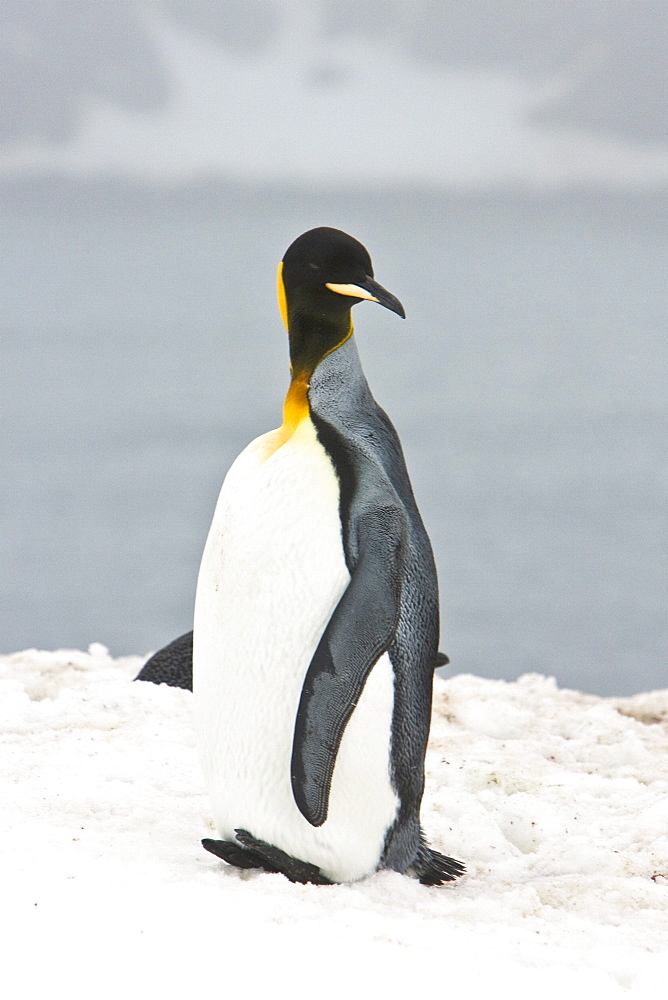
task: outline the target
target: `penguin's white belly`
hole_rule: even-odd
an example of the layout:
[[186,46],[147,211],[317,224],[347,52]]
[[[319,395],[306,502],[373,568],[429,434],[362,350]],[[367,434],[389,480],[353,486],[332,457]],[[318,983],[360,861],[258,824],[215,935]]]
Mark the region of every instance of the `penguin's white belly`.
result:
[[350,579],[343,552],[339,508],[339,487],[332,463],[319,442],[310,419],[304,419],[288,441],[271,454],[275,431],[252,442],[233,464],[223,484],[200,566],[194,620],[194,691],[198,747],[216,824],[222,840],[235,840],[234,829],[243,829],[294,857],[315,864],[333,881],[354,881],[376,870],[387,832],[396,815],[398,799],[390,783],[390,740],[394,693],[392,665],[386,653],[376,663],[343,736],[333,776],[327,821],[319,828],[312,827],[297,809],[291,789],[290,766],[295,721],[304,677],[321,636]]

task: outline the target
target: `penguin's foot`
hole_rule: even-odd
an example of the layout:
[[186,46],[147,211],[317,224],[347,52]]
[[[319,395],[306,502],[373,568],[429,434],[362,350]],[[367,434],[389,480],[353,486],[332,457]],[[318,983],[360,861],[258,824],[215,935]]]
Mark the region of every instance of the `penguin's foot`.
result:
[[317,866],[294,858],[277,848],[253,837],[250,833],[244,830],[236,829],[235,833],[237,840],[244,848],[263,860],[262,866],[266,871],[280,872],[292,882],[298,883],[331,884],[331,880],[324,876]]
[[411,867],[410,871],[417,876],[421,884],[429,886],[441,885],[445,882],[453,881],[466,873],[465,865],[457,860],[441,854],[431,848],[423,841],[420,845],[417,856]]
[[244,869],[259,868],[273,872],[278,869],[267,867],[266,861],[258,854],[242,847],[237,843],[205,838],[201,841],[203,848],[233,866]]
[[300,883],[331,884],[330,880],[325,877],[317,866],[293,858],[281,850],[253,837],[245,830],[235,830],[237,842],[203,839],[201,843],[206,850],[233,866],[244,869],[258,868],[270,873],[281,873],[291,881]]

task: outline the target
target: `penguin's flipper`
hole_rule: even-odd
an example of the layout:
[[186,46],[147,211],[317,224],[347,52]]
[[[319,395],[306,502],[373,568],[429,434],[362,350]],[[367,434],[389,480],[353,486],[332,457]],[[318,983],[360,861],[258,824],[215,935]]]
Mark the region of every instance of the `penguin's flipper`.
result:
[[244,853],[249,852],[263,859],[262,867],[268,872],[279,872],[284,875],[292,882],[306,884],[332,884],[330,880],[324,876],[316,865],[296,859],[281,850],[255,838],[245,830],[237,829],[235,833],[237,840],[246,849]]
[[437,669],[450,663],[450,659],[447,655],[439,651],[436,655],[434,663],[434,669]]
[[171,686],[192,690],[192,671],[193,635],[192,631],[181,636],[154,654],[144,665],[135,680],[152,682],[156,684],[165,683]]
[[343,732],[359,700],[369,673],[381,655],[388,650],[393,640],[400,614],[400,574],[397,570],[403,547],[404,522],[400,511],[394,507],[375,508],[358,521],[359,559],[347,588],[333,613],[314,654],[304,680],[295,726],[291,766],[293,796],[300,811],[312,826],[320,826],[326,821],[332,776]]

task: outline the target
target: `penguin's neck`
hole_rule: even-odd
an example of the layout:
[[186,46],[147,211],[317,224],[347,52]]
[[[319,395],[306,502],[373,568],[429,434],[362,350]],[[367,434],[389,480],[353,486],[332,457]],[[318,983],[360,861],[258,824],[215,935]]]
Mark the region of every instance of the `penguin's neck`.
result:
[[353,331],[351,312],[349,308],[336,317],[299,313],[289,314],[288,331],[292,380],[305,377],[307,381],[319,363],[327,356],[348,340]]
[[312,375],[320,363],[352,337],[353,327],[350,310],[347,310],[337,317],[307,315],[298,313],[289,315],[288,331],[290,350],[291,383],[284,404],[283,415],[282,436],[285,441],[292,435],[301,421],[309,416],[309,403],[308,392]]
[[309,382],[308,399],[311,417],[318,417],[332,424],[343,426],[355,421],[360,414],[368,414],[377,408],[363,371],[354,337],[349,337],[339,348],[329,353],[316,368],[312,374]]

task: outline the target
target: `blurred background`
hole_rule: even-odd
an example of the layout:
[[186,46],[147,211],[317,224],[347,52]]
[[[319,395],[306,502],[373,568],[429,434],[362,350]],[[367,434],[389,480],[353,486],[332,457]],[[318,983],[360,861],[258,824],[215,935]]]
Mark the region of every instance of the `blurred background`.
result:
[[2,651],[106,644],[114,655],[150,652],[190,628],[198,563],[222,479],[233,457],[256,435],[278,424],[288,379],[286,340],[275,303],[275,268],[288,244],[307,227],[329,224],[348,231],[369,247],[379,280],[403,300],[407,322],[365,303],[356,308],[357,338],[371,388],[398,428],[438,564],[442,604],[442,647],[452,658],[451,671],[511,679],[530,670],[555,675],[561,684],[600,694],[624,694],[667,685],[665,228],[668,221],[668,121],[665,0],[514,0],[152,0],[4,0],[0,5],[0,313],[2,356],[4,529]]

